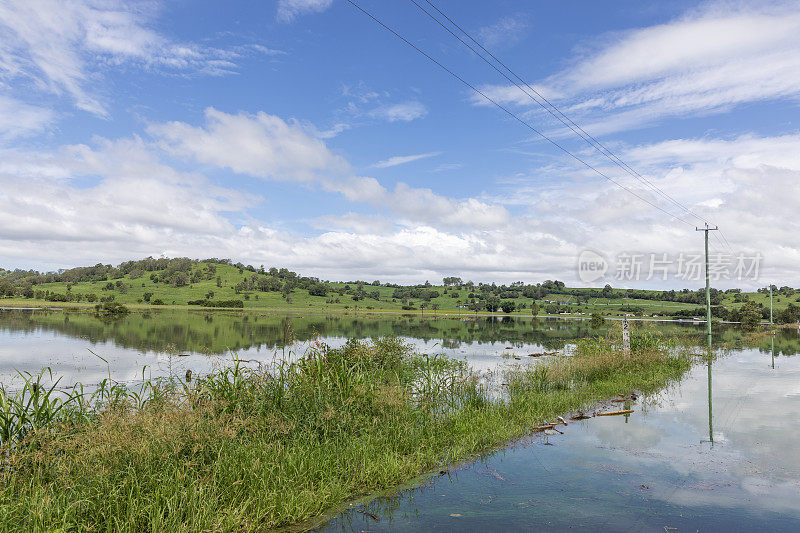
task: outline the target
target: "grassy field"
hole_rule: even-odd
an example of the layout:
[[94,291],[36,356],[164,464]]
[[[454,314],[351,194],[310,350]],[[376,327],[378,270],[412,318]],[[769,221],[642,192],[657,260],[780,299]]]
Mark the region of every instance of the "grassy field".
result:
[[691,365],[691,354],[643,328],[634,336],[630,357],[617,352],[617,341],[599,338],[581,340],[572,357],[554,357],[532,366],[507,372],[502,400],[493,400],[483,383],[464,363],[440,357],[414,355],[398,341],[385,339],[369,344],[354,341],[336,350],[317,345],[301,361],[266,371],[249,371],[236,365],[192,382],[149,382],[140,395],[120,387],[102,388],[91,397],[77,391],[63,404],[55,403],[49,393],[31,381],[20,396],[10,397],[3,390],[0,423],[4,458],[0,491],[0,528],[4,530],[59,531],[256,531],[309,520],[358,496],[394,487],[432,469],[444,468],[507,443],[560,414],[590,407],[594,402],[637,390],[647,395],[680,378]]
[[[471,292],[478,293],[477,289],[448,287],[431,284],[426,288],[439,294],[432,299],[408,298],[394,298],[395,288],[383,285],[325,282],[328,292],[325,296],[314,296],[307,289],[296,287],[288,293],[277,290],[265,291],[240,289],[241,283],[248,278],[265,276],[225,264],[217,264],[214,276],[209,279],[200,279],[179,287],[157,280],[163,271],[148,272],[134,277],[127,275],[118,279],[104,281],[60,282],[44,283],[33,286],[37,294],[47,292],[60,295],[83,295],[79,301],[55,302],[39,297],[28,298],[16,297],[0,299],[0,304],[10,306],[54,306],[93,307],[95,303],[87,301],[90,294],[96,299],[113,297],[114,301],[133,308],[170,307],[187,307],[187,302],[208,299],[214,301],[240,300],[246,310],[278,310],[300,312],[312,310],[316,312],[347,311],[402,311],[424,313],[442,312],[476,314],[466,307]],[[660,317],[682,310],[697,310],[701,304],[641,299],[627,299],[622,296],[623,290],[615,289],[616,298],[591,298],[578,303],[578,296],[553,293],[547,293],[536,299],[526,298],[504,298],[503,301],[512,301],[516,308],[511,314],[529,316],[534,302],[538,307],[538,314],[563,314],[579,316],[597,312],[607,316],[620,316],[630,312],[643,316]],[[776,312],[791,304],[799,305],[800,293],[791,296],[775,295],[773,304]],[[744,296],[758,304],[769,307],[769,295],[761,293],[749,293]],[[721,304],[727,308],[738,308],[744,303],[734,301],[735,294],[723,294]],[[358,298],[352,293],[360,285],[363,292]],[[703,316],[702,310],[692,315]],[[201,272],[202,265],[195,268]]]

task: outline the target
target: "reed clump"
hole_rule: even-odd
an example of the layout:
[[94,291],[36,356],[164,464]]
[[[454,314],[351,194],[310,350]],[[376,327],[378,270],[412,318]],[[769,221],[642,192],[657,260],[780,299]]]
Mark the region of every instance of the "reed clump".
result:
[[[0,482],[0,528],[21,530],[206,531],[257,531],[307,520],[354,497],[395,486],[433,468],[484,453],[523,434],[544,420],[616,393],[662,386],[688,370],[690,360],[658,339],[636,347],[624,362],[612,342],[600,339],[579,344],[573,355],[508,372],[500,399],[496,399],[465,363],[440,356],[419,356],[397,339],[378,339],[369,343],[352,341],[337,350],[319,344],[298,361],[256,370],[238,362],[189,384],[173,380],[148,381],[136,391],[119,386],[105,386],[90,395],[77,388],[56,401],[55,395],[30,399],[37,378],[31,377],[27,396],[13,396],[0,391],[4,416],[0,420],[4,462]],[[44,418],[20,416],[36,405],[50,405]]]

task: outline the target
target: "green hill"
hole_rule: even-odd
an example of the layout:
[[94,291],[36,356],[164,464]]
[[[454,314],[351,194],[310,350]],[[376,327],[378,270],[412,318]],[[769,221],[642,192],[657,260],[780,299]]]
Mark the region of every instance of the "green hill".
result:
[[[167,306],[326,311],[347,310],[381,310],[425,313],[438,311],[472,313],[477,312],[502,312],[516,314],[559,314],[586,315],[596,312],[610,316],[628,314],[646,316],[691,318],[704,316],[705,295],[703,290],[660,291],[604,288],[568,288],[562,282],[549,280],[534,284],[515,283],[508,285],[466,282],[456,277],[446,277],[441,285],[423,284],[403,286],[370,281],[332,282],[301,275],[284,268],[259,268],[223,259],[147,258],[142,260],[124,262],[117,266],[99,264],[48,273],[19,270],[0,270],[0,302],[12,306],[54,304],[76,306],[91,306],[101,302],[116,302],[135,308]],[[769,317],[769,298],[766,292],[744,293],[736,289],[723,291],[712,289],[713,314],[721,319],[736,320],[739,308],[747,301],[752,301],[761,307],[764,318]],[[776,320],[784,322],[800,321],[800,291],[789,287],[774,288],[774,305]]]

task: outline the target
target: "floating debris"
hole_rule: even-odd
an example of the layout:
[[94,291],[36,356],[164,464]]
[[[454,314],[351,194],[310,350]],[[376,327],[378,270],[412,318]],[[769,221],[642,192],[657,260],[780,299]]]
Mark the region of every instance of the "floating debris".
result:
[[552,351],[554,352],[537,352],[528,354],[529,357],[538,357],[555,355],[559,352],[556,351]]
[[367,511],[361,510],[357,510],[357,512],[365,515],[373,519],[374,521],[379,522],[380,518],[376,515]]
[[597,414],[596,412],[597,416],[611,416],[622,415],[632,413],[634,412],[634,410],[628,409],[624,410],[612,411],[603,412],[599,412]]

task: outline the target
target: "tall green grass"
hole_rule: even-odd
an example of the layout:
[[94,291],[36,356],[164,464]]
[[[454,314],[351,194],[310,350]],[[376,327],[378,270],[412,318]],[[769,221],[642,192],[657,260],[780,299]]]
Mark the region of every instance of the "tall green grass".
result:
[[418,356],[397,339],[381,339],[368,343],[351,341],[338,350],[318,345],[298,361],[255,370],[238,362],[189,384],[176,381],[155,381],[136,392],[116,385],[88,395],[77,389],[60,402],[49,396],[9,396],[9,413],[29,412],[36,405],[43,406],[44,418],[9,418],[16,421],[4,442],[4,461],[0,483],[0,528],[8,530],[148,531],[255,531],[305,521],[358,496],[398,485],[432,468],[480,454],[523,434],[542,421],[634,387],[652,390],[680,377],[690,366],[690,359],[657,339],[625,356],[609,341],[584,341],[571,356],[506,373],[501,399],[494,399],[484,382],[463,363],[440,356]]

